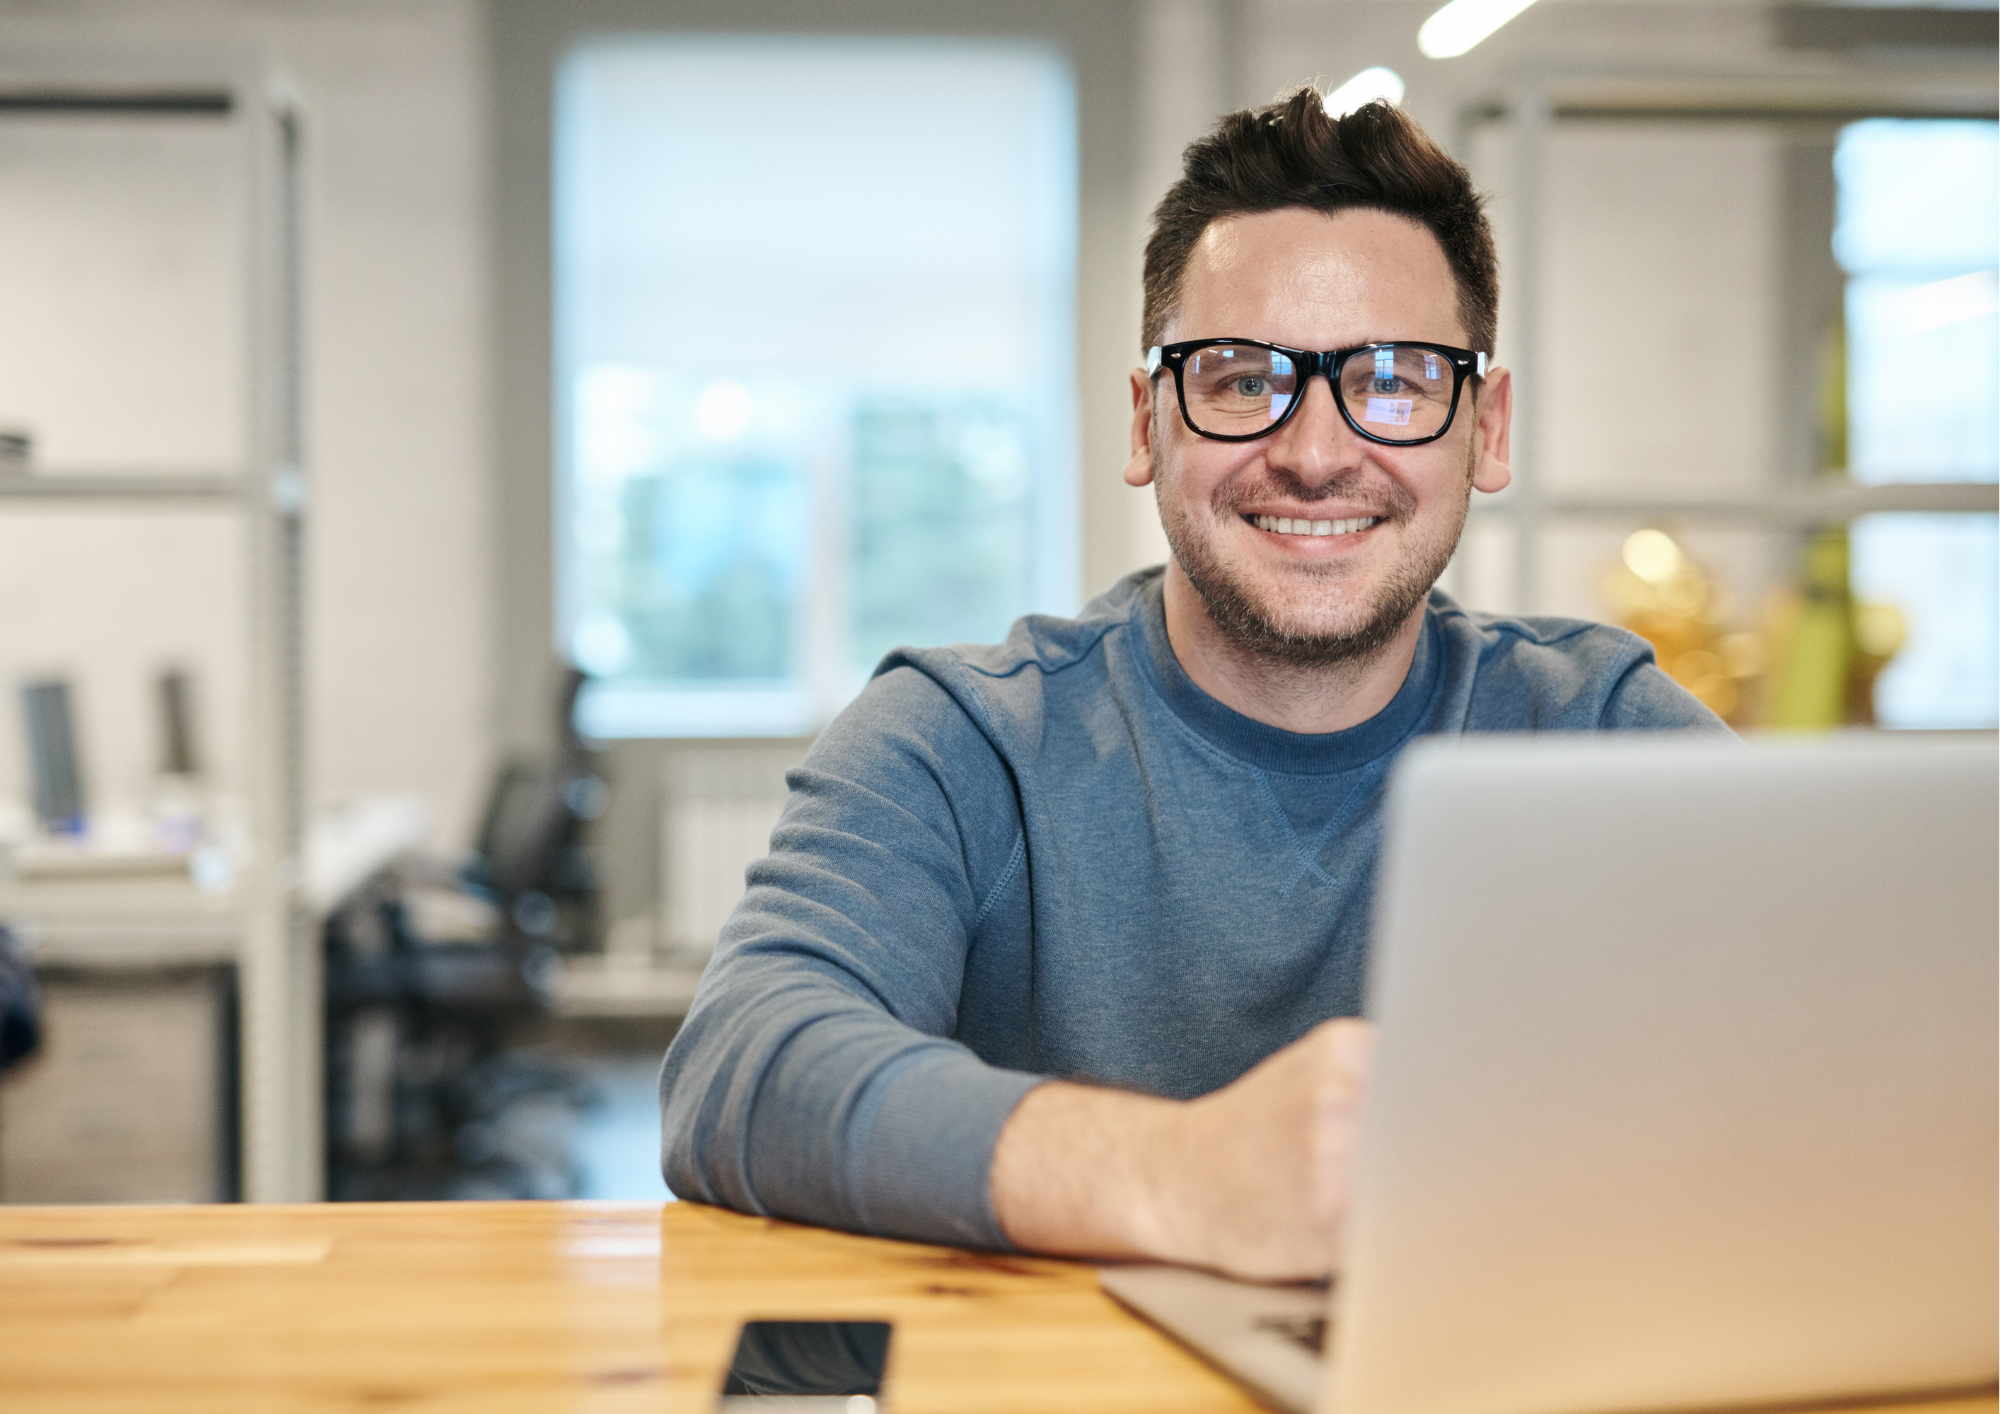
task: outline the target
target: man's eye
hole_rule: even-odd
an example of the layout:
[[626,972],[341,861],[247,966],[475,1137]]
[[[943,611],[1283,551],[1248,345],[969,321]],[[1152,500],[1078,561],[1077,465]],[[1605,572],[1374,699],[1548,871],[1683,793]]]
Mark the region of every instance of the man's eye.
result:
[[1255,398],[1264,396],[1268,389],[1267,379],[1252,375],[1238,378],[1235,382],[1236,391],[1243,396]]

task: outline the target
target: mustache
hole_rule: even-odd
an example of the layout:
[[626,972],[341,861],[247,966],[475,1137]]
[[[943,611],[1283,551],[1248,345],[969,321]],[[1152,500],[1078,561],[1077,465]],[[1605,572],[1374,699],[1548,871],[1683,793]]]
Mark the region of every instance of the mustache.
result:
[[1241,515],[1247,506],[1276,499],[1308,504],[1340,500],[1386,520],[1406,519],[1415,509],[1413,495],[1398,482],[1372,477],[1361,471],[1346,472],[1326,481],[1310,485],[1289,470],[1277,467],[1239,481],[1233,479],[1218,490],[1213,505],[1220,519]]

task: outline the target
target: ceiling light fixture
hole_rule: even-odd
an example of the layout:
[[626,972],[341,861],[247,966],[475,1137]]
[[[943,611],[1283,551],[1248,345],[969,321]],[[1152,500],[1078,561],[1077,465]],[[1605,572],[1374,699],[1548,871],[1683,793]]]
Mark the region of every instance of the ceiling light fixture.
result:
[[1434,59],[1456,57],[1467,52],[1527,8],[1535,0],[1452,0],[1427,18],[1418,32],[1418,45],[1423,54]]
[[1329,117],[1337,118],[1378,99],[1393,105],[1400,104],[1405,94],[1405,82],[1394,70],[1381,66],[1373,66],[1359,72],[1325,95],[1324,104]]

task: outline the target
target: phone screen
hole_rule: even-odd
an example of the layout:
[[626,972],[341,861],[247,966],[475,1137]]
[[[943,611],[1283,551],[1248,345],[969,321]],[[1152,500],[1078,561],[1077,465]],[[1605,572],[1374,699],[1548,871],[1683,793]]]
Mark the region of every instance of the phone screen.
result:
[[722,1388],[718,1409],[730,1414],[771,1408],[780,1399],[790,1411],[806,1408],[800,1401],[812,1400],[821,1408],[841,1414],[875,1414],[887,1361],[891,1327],[887,1321],[820,1321],[766,1320],[745,1322]]

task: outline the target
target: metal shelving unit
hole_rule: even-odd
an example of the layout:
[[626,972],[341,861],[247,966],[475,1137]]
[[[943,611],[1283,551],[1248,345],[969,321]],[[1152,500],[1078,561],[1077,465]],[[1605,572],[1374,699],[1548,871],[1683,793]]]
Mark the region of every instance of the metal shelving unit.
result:
[[243,478],[237,475],[192,473],[152,475],[67,473],[56,476],[22,476],[0,477],[0,501],[47,502],[98,504],[155,504],[200,503],[231,506],[242,498]]
[[1513,239],[1507,275],[1515,291],[1515,326],[1507,362],[1517,375],[1512,486],[1480,508],[1481,517],[1505,517],[1514,533],[1515,604],[1525,613],[1539,606],[1538,543],[1551,519],[1705,521],[1801,530],[1883,512],[2000,512],[2000,489],[1992,482],[1856,484],[1833,477],[1779,479],[1738,496],[1556,495],[1542,485],[1537,459],[1545,407],[1535,374],[1542,365],[1546,146],[1552,126],[1566,122],[1758,123],[1815,132],[1874,117],[1994,119],[2000,115],[1991,69],[1939,64],[1891,71],[1814,63],[1791,64],[1737,73],[1526,69],[1506,91],[1468,105],[1459,112],[1452,145],[1462,161],[1470,158],[1474,134],[1492,124],[1508,124],[1513,140],[1509,184]]
[[[131,473],[0,476],[0,511],[28,506],[89,508],[107,513],[225,512],[241,516],[247,556],[247,787],[249,850],[223,909],[232,932],[240,1014],[242,1191],[250,1201],[305,1201],[321,1196],[320,984],[318,950],[303,889],[305,832],[302,553],[307,483],[303,455],[301,262],[302,108],[293,86],[259,61],[118,62],[13,53],[0,60],[0,116],[227,123],[236,137],[243,180],[249,464],[240,469]],[[209,912],[215,903],[187,887],[189,903]]]

